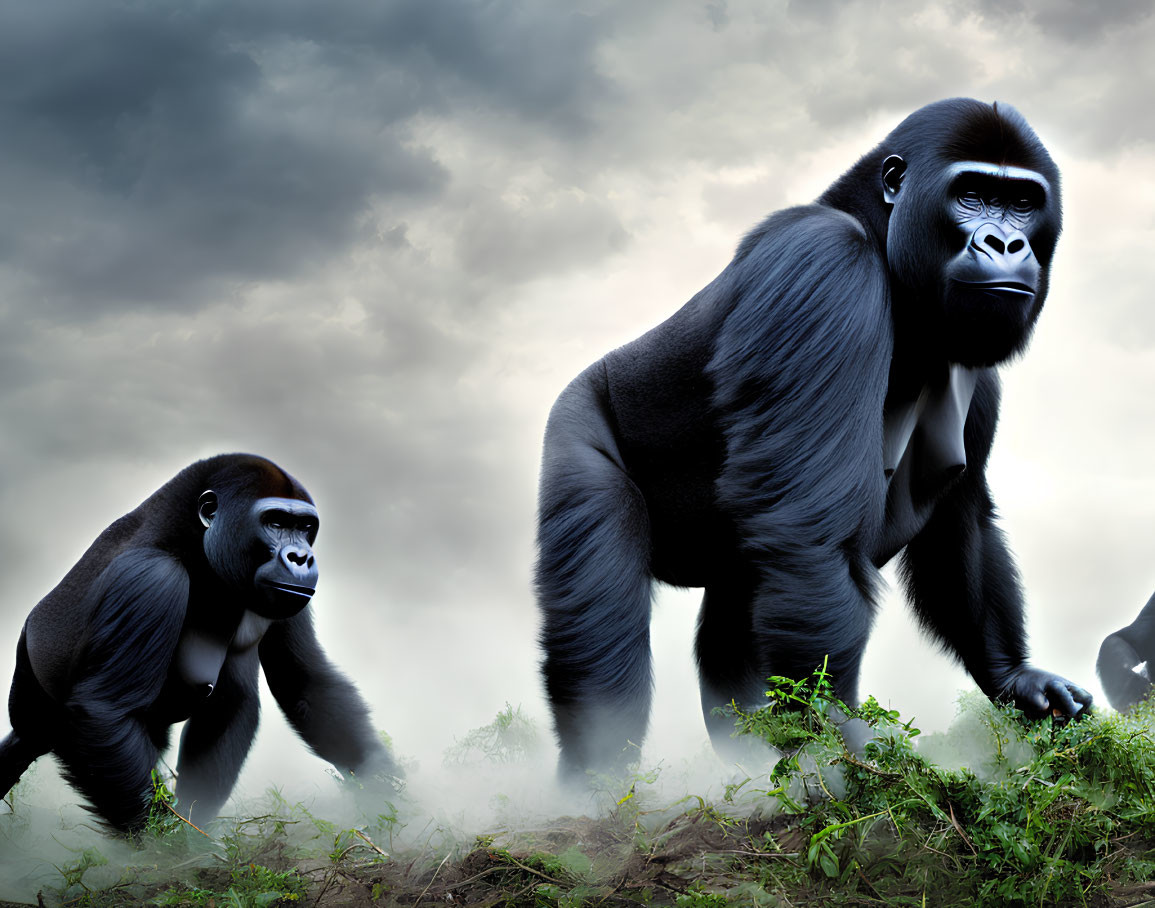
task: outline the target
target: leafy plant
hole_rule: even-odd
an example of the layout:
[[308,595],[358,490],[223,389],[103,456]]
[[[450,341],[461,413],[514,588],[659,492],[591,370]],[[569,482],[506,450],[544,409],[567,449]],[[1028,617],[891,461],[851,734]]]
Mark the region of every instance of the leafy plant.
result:
[[731,903],[724,895],[705,892],[695,887],[686,892],[676,896],[675,904],[681,908],[727,908]]
[[307,895],[307,883],[295,870],[277,871],[258,864],[249,864],[233,870],[228,888],[221,891],[208,888],[192,887],[186,888],[178,887],[170,888],[158,896],[153,903],[162,906],[176,906],[194,908],[260,908],[299,901]]
[[497,714],[491,723],[472,730],[446,751],[443,762],[446,767],[471,765],[480,763],[507,764],[521,762],[534,753],[539,745],[539,736],[535,723],[522,714],[521,707],[514,708],[507,702],[504,709]]
[[145,828],[145,835],[154,839],[162,839],[173,834],[187,824],[175,811],[177,800],[166,778],[155,767],[151,773],[152,791]]
[[[967,699],[963,709],[970,714],[971,761],[952,767],[930,761],[913,747],[918,730],[872,700],[856,710],[836,701],[824,666],[807,680],[770,679],[767,708],[756,712],[735,711],[740,733],[756,735],[787,753],[771,775],[781,784],[768,794],[793,816],[806,836],[803,858],[812,875],[839,886],[866,879],[873,895],[911,896],[931,891],[937,905],[1026,905],[1089,904],[1094,897],[1104,898],[1120,881],[1145,879],[1151,872],[1155,831],[1155,744],[1150,713],[1096,715],[1070,724],[1028,721],[1013,707],[992,704],[982,696]],[[813,798],[807,807],[799,796],[797,783],[813,770],[838,771],[846,785],[845,795]],[[862,718],[875,732],[862,757],[848,752],[838,728],[843,716]],[[981,749],[973,746],[976,729],[986,736]]]
[[56,865],[63,881],[62,893],[66,893],[79,889],[90,891],[84,882],[84,877],[91,868],[108,865],[108,860],[100,851],[94,848],[87,848],[82,851],[73,863],[62,866]]

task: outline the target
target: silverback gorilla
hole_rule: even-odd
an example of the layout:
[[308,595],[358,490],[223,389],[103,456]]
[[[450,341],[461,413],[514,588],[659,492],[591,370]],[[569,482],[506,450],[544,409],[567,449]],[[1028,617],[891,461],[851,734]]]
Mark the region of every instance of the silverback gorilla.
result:
[[725,746],[733,725],[710,711],[729,702],[760,706],[767,675],[806,676],[828,657],[837,693],[855,703],[860,665],[873,617],[877,569],[901,552],[901,578],[920,620],[965,666],[988,697],[1011,700],[1032,716],[1077,714],[1092,702],[1089,694],[1069,681],[1028,665],[1020,583],[1000,532],[984,475],[1000,405],[996,366],[1024,349],[1046,296],[1049,266],[1060,229],[1059,172],[1042,144],[1016,110],[956,98],[929,105],[911,115],[812,204],[774,213],[744,238],[728,268],[665,322],[589,367],[566,388],[552,409],[546,432],[539,504],[537,588],[542,617],[543,674],[560,744],[562,776],[616,764],[628,742],[642,742],[651,700],[649,625],[652,580],[704,589],[696,642],[702,705],[715,746]]
[[1118,711],[1127,711],[1152,692],[1152,675],[1155,671],[1155,596],[1154,594],[1131,624],[1107,636],[1101,646],[1097,662],[1097,672],[1109,703]]
[[318,514],[305,488],[270,460],[236,453],[203,460],[185,469],[133,511],[106,528],[61,582],[31,612],[21,634],[9,704],[13,732],[0,743],[0,789],[6,793],[35,758],[51,751],[59,758],[68,778],[112,829],[137,832],[145,820],[151,789],[150,773],[174,723],[186,720],[177,769],[177,803],[184,816],[212,819],[229,796],[258,724],[258,673],[262,666],[270,689],[295,730],[316,753],[345,771],[397,774],[393,762],[371,727],[367,708],[352,684],[329,663],[315,636],[307,607],[319,577],[312,549],[318,528]]

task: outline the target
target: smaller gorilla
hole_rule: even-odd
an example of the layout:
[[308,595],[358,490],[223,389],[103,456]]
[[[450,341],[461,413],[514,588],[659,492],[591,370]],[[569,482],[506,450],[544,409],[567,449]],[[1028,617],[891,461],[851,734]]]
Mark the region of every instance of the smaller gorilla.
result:
[[312,549],[319,526],[317,510],[302,485],[266,458],[233,453],[204,460],[187,467],[133,511],[106,528],[56,588],[31,611],[21,634],[9,704],[12,732],[0,744],[0,791],[7,792],[36,758],[51,751],[62,763],[66,776],[112,829],[133,834],[146,822],[153,768],[174,723],[186,720],[177,767],[178,806],[185,818],[212,819],[227,799],[250,748],[259,720],[258,674],[262,666],[271,691],[297,733],[320,756],[345,773],[398,775],[398,770],[370,724],[368,709],[353,685],[328,660],[316,638],[308,606],[319,575]]
[[1097,672],[1111,707],[1121,712],[1127,711],[1150,694],[1153,686],[1152,675],[1155,670],[1155,612],[1155,596],[1154,594],[1131,624],[1107,636],[1102,643],[1097,661]]

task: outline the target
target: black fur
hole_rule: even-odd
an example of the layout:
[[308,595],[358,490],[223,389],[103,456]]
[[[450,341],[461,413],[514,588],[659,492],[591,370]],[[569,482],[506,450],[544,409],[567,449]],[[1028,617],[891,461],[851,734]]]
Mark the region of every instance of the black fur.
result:
[[270,461],[249,455],[224,455],[190,465],[135,510],[107,528],[54,590],[31,613],[18,643],[17,664],[9,701],[13,731],[0,745],[0,787],[6,793],[35,758],[53,751],[69,779],[110,827],[130,833],[141,829],[151,793],[150,775],[172,724],[187,719],[179,755],[177,795],[181,811],[193,820],[211,820],[229,795],[252,742],[258,720],[258,673],[263,663],[272,690],[296,731],[313,750],[343,771],[397,773],[370,723],[367,707],[352,684],[330,664],[315,637],[306,606],[316,574],[311,549],[317,514],[304,487]]
[[[1045,297],[1047,272],[1060,225],[1059,174],[1043,147],[1017,112],[956,99],[918,110],[813,204],[774,213],[746,237],[721,275],[661,325],[585,370],[557,399],[547,426],[540,492],[537,588],[542,617],[543,673],[560,743],[563,774],[613,764],[645,735],[651,696],[649,625],[652,580],[705,588],[697,644],[703,711],[717,746],[727,742],[731,726],[710,713],[728,701],[759,705],[768,674],[807,675],[827,657],[841,698],[855,702],[860,661],[873,618],[877,568],[904,548],[902,575],[923,624],[962,660],[988,695],[1009,697],[1036,714],[1052,708],[1072,714],[1091,702],[1085,691],[1026,665],[1021,596],[1013,562],[995,525],[984,474],[998,411],[998,380],[991,366],[1024,349]],[[1049,188],[1043,206],[1024,217],[1024,232],[1041,272],[1028,308],[1024,293],[957,291],[947,261],[974,254],[977,234],[966,238],[946,167],[956,162],[978,162],[979,180],[991,164],[1016,166],[1032,173],[1014,185]],[[916,404],[918,416],[897,465],[884,463],[884,420]],[[884,201],[882,164],[898,154],[905,169],[893,198]],[[950,432],[951,401],[964,398],[974,391]],[[1002,203],[983,194],[984,213]],[[956,441],[965,464],[949,460]]]
[[1152,677],[1155,673],[1155,596],[1154,594],[1131,624],[1107,636],[1101,646],[1097,661],[1097,671],[1109,703],[1120,712],[1128,710],[1152,693]]

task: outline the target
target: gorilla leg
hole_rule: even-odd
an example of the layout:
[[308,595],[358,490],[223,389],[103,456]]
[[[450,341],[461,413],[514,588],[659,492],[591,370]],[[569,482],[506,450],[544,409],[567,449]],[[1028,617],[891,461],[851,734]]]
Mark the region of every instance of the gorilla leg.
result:
[[60,725],[62,711],[41,687],[32,671],[26,647],[25,636],[22,632],[18,643],[16,665],[9,698],[9,712],[13,731],[0,742],[0,797],[7,794],[34,760],[51,750],[51,729]]
[[222,667],[216,688],[212,694],[190,718],[182,734],[177,769],[177,799],[179,812],[191,822],[207,823],[216,817],[230,794],[250,749],[259,720],[259,664],[257,648],[252,648],[240,654],[230,654]]
[[125,833],[136,833],[146,822],[152,787],[152,771],[158,758],[158,749],[144,722],[101,703],[81,700],[69,705],[69,726],[53,750],[62,764],[67,778],[90,802],[94,811],[112,828]]
[[19,780],[22,775],[37,758],[48,751],[41,747],[31,744],[18,736],[15,732],[12,732],[0,742],[0,789],[0,797],[5,796]]
[[751,593],[749,587],[713,585],[706,589],[699,617],[696,647],[703,715],[714,749],[726,759],[740,759],[748,750],[733,738],[734,722],[731,717],[714,713],[715,709],[726,706],[732,701],[746,711],[765,705],[766,680],[757,669],[758,660],[752,636],[750,608]]
[[763,570],[751,604],[753,639],[759,658],[759,671],[796,679],[805,678],[825,663],[836,696],[848,705],[856,706],[861,662],[873,620],[872,573],[857,555],[851,557],[834,547],[816,547],[791,553],[791,557]]
[[649,629],[651,605],[650,536],[648,515],[641,492],[626,474],[599,390],[587,372],[572,384],[555,405],[546,436],[540,500],[539,549],[536,582],[543,621],[541,640],[545,655],[543,672],[561,749],[562,776],[576,776],[588,768],[611,768],[629,761],[628,744],[640,744],[648,723],[652,685]]
[[[714,748],[726,759],[738,759],[748,754],[748,748],[732,738],[733,723],[728,717],[712,715],[713,709],[733,701],[746,710],[766,705],[767,678],[774,675],[798,679],[807,677],[825,662],[836,696],[849,706],[856,706],[860,667],[872,620],[872,609],[847,577],[845,589],[852,595],[840,597],[787,597],[756,589],[756,584],[713,585],[706,590],[699,622],[697,648],[703,711]],[[860,752],[869,732],[858,719],[846,724],[841,715],[835,716],[848,746]]]

